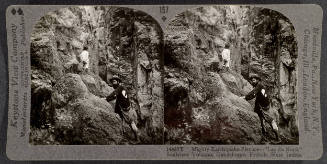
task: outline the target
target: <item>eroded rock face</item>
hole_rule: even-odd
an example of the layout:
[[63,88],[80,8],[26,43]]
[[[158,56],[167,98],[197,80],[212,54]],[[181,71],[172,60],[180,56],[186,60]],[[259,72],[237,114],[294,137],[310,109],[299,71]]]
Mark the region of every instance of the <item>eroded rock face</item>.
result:
[[51,97],[52,99],[52,103],[55,108],[61,107],[70,103],[70,102],[80,98],[82,99],[88,96],[89,92],[87,87],[83,82],[81,77],[77,74],[67,74],[67,75],[62,78],[63,79],[58,80],[54,86],[54,91]]
[[[121,126],[121,122],[112,109],[115,102],[105,102],[102,98],[108,96],[113,90],[108,80],[114,75],[118,75],[122,80],[123,85],[128,89],[133,107],[132,112],[140,129],[143,143],[150,143],[154,144],[162,142],[163,123],[162,119],[163,111],[163,93],[161,82],[161,66],[159,60],[161,56],[162,35],[161,30],[154,20],[149,16],[141,12],[127,8],[81,6],[61,9],[47,14],[35,25],[31,38],[32,91],[33,104],[39,103],[32,110],[32,118],[47,118],[43,120],[32,122],[31,143],[39,144],[130,144],[133,134],[128,125]],[[84,46],[88,47],[90,66],[88,71],[83,71],[83,67],[79,61],[79,56]],[[49,140],[41,141],[39,136],[44,134],[48,132]],[[122,126],[125,130],[125,134],[122,134]]]
[[55,112],[54,119],[55,117],[54,131],[57,141],[64,144],[118,144],[122,141],[121,122],[114,112],[113,106],[107,102],[107,101],[96,96],[91,93],[83,82],[82,78],[77,74],[68,74],[58,81],[54,87],[54,92],[52,95],[52,102]]
[[151,130],[147,132],[151,139],[153,143],[162,143],[163,139],[163,129],[164,125],[163,121],[163,96],[162,73],[163,67],[160,61],[162,57],[162,33],[159,29],[160,27],[156,25],[149,23],[146,18],[145,21],[141,21],[144,17],[133,23],[136,29],[136,38],[135,47],[137,58],[135,63],[137,63],[135,69],[136,67],[136,84],[137,92],[136,97],[138,104],[140,115],[140,119],[147,124],[149,130],[150,128]]
[[[288,19],[281,14],[272,10],[262,9],[253,11],[251,17],[255,20],[252,26],[252,31],[251,42],[249,43],[251,55],[251,61],[248,67],[248,73],[257,73],[262,75],[264,82],[268,87],[273,102],[279,102],[275,106],[280,115],[279,119],[277,120],[283,134],[284,135],[290,138],[298,138],[298,123],[297,119],[298,117],[296,103],[296,97],[297,93],[296,88],[296,69],[297,49],[297,45],[295,37],[295,32],[294,28]],[[247,74],[244,70],[241,74]]]
[[[260,123],[257,114],[253,112],[254,101],[248,102],[240,98],[251,91],[252,87],[247,80],[250,74],[256,73],[263,78],[263,83],[267,86],[272,99],[270,114],[278,122],[283,143],[298,143],[296,132],[297,127],[295,118],[297,118],[296,107],[295,75],[296,44],[294,37],[294,29],[287,19],[278,13],[267,9],[238,6],[209,6],[190,10],[176,16],[170,23],[165,34],[165,78],[164,82],[165,90],[165,113],[166,139],[168,144],[202,143],[245,144],[257,144],[269,142],[269,136],[267,141],[262,140]],[[231,45],[231,67],[228,72],[222,68],[222,62],[221,53],[226,43]],[[281,42],[283,46],[276,46]],[[271,128],[267,125],[267,129]]]

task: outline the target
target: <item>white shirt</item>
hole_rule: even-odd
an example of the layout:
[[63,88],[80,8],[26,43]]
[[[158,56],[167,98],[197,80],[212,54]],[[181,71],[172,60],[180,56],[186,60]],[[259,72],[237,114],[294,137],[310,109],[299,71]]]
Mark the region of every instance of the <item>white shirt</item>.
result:
[[87,64],[83,67],[85,68],[88,68],[89,66],[89,55],[88,51],[84,50],[83,50],[81,54],[79,55],[81,62],[85,62]]
[[224,49],[222,52],[222,57],[223,61],[226,60],[227,61],[225,65],[226,67],[230,67],[230,50],[228,49]]

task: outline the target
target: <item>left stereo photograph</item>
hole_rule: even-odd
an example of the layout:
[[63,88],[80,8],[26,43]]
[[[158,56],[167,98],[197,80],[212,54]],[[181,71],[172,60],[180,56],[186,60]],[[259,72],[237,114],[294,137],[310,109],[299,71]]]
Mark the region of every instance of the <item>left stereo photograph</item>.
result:
[[160,61],[162,53],[162,30],[155,20],[150,16],[140,11],[122,7],[96,6],[77,6],[64,8],[46,14],[34,25],[30,40],[31,76],[31,98],[30,131],[29,143],[33,145],[108,145],[163,144],[163,105],[162,65]]

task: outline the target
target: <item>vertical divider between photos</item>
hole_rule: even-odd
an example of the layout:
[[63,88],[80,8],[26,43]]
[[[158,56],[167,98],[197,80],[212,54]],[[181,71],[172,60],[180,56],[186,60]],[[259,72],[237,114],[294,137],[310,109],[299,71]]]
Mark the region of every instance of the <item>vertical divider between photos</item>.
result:
[[165,108],[165,93],[164,80],[165,74],[164,63],[165,59],[164,61],[165,55],[164,57],[165,51],[165,45],[164,32],[162,28],[161,30],[160,38],[161,42],[160,57],[160,68],[162,73],[161,80],[162,88],[162,92],[163,98],[162,96],[163,102],[162,115],[163,125],[162,123],[163,128],[162,133],[162,143],[165,144],[165,110],[164,112]]

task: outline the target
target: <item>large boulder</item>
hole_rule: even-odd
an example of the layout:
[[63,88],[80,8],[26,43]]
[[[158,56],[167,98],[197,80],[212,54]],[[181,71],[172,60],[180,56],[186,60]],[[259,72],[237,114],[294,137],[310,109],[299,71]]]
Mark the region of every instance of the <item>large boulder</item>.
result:
[[111,105],[104,100],[92,95],[87,99],[78,99],[77,101],[62,108],[56,109],[55,122],[56,136],[59,141],[64,144],[119,144],[122,140],[122,132],[121,121],[119,117],[115,114]]
[[52,101],[53,105],[55,108],[59,108],[68,104],[76,100],[77,99],[85,98],[89,95],[89,91],[87,87],[83,82],[79,74],[72,74],[70,73],[58,80],[54,86],[54,88],[52,96]]
[[229,71],[231,72],[224,72],[220,73],[220,75],[225,84],[228,84],[226,85],[230,90],[230,91],[236,95],[238,95],[240,96],[248,94],[253,88],[252,85],[239,74],[235,73],[237,72]]
[[52,96],[52,102],[55,112],[54,118],[55,118],[54,125],[56,140],[63,144],[118,144],[122,140],[121,121],[114,112],[114,107],[104,99],[98,97],[91,93],[83,81],[80,75],[76,74],[68,74],[59,80],[53,88],[54,88]]
[[94,77],[88,74],[85,74],[81,75],[82,80],[87,87],[90,92],[96,95],[100,92],[100,87]]
[[255,144],[260,143],[261,139],[261,130],[259,124],[259,120],[257,116],[254,112],[248,112],[251,107],[246,101],[239,98],[240,97],[227,98],[222,97],[212,101],[207,102],[206,104],[200,112],[194,112],[195,117],[192,131],[193,135],[192,136],[194,140],[201,144],[209,144],[207,143],[216,144]]
[[[188,106],[182,111],[177,111],[184,109],[179,108],[175,108],[175,113],[171,107],[165,111],[167,130],[167,139],[169,144],[183,144],[187,143],[208,144],[208,143],[215,144],[251,144],[260,143],[261,139],[261,132],[259,120],[256,113],[254,113],[251,105],[239,96],[233,93],[237,90],[241,90],[236,93],[242,92],[244,89],[244,85],[240,85],[241,83],[239,78],[230,73],[226,73],[220,74],[212,72],[208,74],[208,79],[206,84],[208,88],[206,96],[210,99],[204,100],[204,102],[199,105],[176,105],[183,106]],[[170,94],[165,97],[167,103],[169,98],[179,101],[174,95],[172,90],[178,90],[175,94],[182,93],[180,90],[184,90],[186,96],[192,97],[196,97],[197,92],[187,92],[188,87],[185,83],[171,79],[166,84]],[[179,116],[175,114],[181,112],[184,114],[190,113],[191,121],[183,120],[178,121]],[[175,116],[177,120],[173,121]],[[225,82],[229,80],[229,84]],[[168,117],[169,113],[172,117]],[[191,110],[191,112],[186,112]]]

